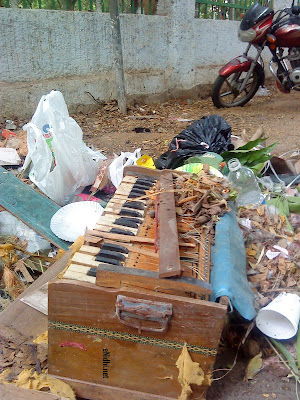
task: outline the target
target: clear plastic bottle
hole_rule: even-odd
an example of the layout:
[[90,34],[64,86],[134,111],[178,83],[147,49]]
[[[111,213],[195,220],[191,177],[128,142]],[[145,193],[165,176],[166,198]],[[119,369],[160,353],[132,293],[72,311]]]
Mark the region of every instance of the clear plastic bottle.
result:
[[241,165],[240,161],[236,158],[232,158],[228,163],[229,172],[228,179],[232,183],[233,187],[237,192],[237,198],[236,200],[237,206],[256,205],[261,204],[264,199],[255,176],[251,169]]

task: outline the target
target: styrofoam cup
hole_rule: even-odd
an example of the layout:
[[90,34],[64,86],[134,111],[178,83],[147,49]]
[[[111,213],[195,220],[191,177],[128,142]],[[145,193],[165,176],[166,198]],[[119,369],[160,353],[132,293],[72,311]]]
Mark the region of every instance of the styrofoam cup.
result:
[[284,292],[280,294],[270,303],[259,311],[256,320],[256,324],[259,330],[268,336],[275,339],[288,339],[292,337],[297,333],[300,317],[300,297],[296,294]]

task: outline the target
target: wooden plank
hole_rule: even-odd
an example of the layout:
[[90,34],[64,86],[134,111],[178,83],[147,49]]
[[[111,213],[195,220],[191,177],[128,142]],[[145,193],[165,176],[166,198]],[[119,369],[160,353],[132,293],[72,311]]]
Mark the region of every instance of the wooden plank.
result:
[[[137,287],[149,290],[157,291],[172,290],[182,294],[182,292],[189,293],[194,293],[200,296],[210,294],[212,292],[209,284],[204,283],[196,279],[193,281],[198,281],[198,285],[185,282],[179,278],[178,280],[166,279],[160,279],[155,271],[141,270],[117,266],[113,266],[105,265],[106,270],[98,269],[96,280],[96,284],[99,286],[115,288],[119,288],[122,286],[128,286]],[[175,293],[167,292],[171,295]],[[182,279],[188,279],[187,277]]]
[[173,189],[173,177],[172,173],[168,173],[161,176],[160,181],[161,186],[159,190],[163,191],[159,194],[159,247],[160,251],[159,274],[159,278],[177,276],[181,274],[180,258],[179,249],[178,235],[174,193],[170,192],[163,192],[164,191]]
[[59,400],[67,400],[67,398],[56,395],[50,393],[39,391],[28,389],[20,388],[12,384],[0,384],[0,399],[3,400]]
[[56,246],[64,250],[68,250],[70,243],[62,240],[53,233],[50,228],[50,223],[52,216],[61,208],[57,204],[50,200],[48,197],[44,196],[34,189],[20,180],[0,166],[0,205],[27,225]]
[[71,386],[75,392],[78,397],[93,400],[175,400],[175,398],[167,397],[159,395],[155,395],[148,393],[134,391],[121,388],[104,385],[97,384],[90,382],[86,382],[82,381],[54,375],[52,376],[62,380]]
[[73,251],[71,248],[67,253],[66,253],[57,261],[53,264],[36,280],[12,303],[4,310],[0,314],[0,323],[4,325],[12,328],[23,335],[29,338],[31,337],[35,338],[45,331],[47,330],[47,322],[48,324],[47,316],[27,305],[22,302],[21,299],[28,294],[29,294],[42,287],[46,283],[57,276],[60,272],[64,270],[68,263]]

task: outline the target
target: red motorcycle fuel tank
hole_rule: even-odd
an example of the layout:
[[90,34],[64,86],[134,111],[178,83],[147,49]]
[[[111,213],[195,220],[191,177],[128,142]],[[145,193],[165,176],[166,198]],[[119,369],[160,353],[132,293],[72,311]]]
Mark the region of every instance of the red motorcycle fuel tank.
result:
[[253,44],[258,44],[262,43],[266,40],[266,36],[272,24],[273,18],[273,14],[267,17],[252,27],[252,29],[254,29],[256,33],[256,37],[250,42]]
[[276,45],[280,47],[300,47],[300,18],[299,18],[292,17],[282,23],[281,23],[279,27],[275,30],[273,34],[275,35],[276,39]]

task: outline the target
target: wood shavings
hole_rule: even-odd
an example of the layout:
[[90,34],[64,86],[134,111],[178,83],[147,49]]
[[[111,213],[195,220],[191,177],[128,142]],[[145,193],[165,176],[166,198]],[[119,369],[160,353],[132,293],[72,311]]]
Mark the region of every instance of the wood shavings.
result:
[[[227,200],[229,193],[226,181],[224,179],[213,176],[204,168],[199,175],[193,175],[188,173],[179,175],[174,172],[174,190],[177,213],[178,215],[182,214],[186,217],[190,217],[195,227],[199,227],[211,221],[213,225],[226,211],[229,211]],[[182,209],[181,213],[178,212],[178,208]]]

